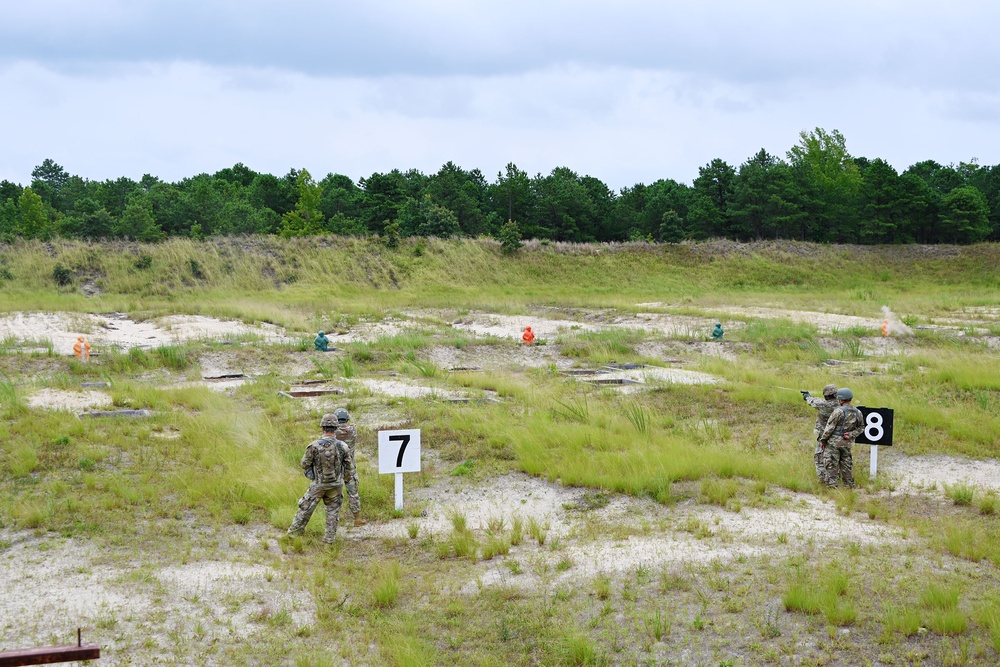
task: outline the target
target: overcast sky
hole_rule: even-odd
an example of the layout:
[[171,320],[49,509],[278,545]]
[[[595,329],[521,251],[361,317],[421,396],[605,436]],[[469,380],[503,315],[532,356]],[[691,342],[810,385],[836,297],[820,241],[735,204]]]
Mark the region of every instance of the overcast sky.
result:
[[900,170],[918,161],[1000,163],[1000,3],[968,0],[765,1],[577,0],[166,0],[0,0],[0,178],[28,184],[32,168],[50,157],[72,173],[97,180],[150,173],[171,181],[241,163],[276,176],[304,166],[318,179],[330,171],[358,178],[396,168],[435,172],[449,160],[467,169],[480,168],[490,181],[510,161],[532,175],[563,166],[600,178],[614,189],[668,177],[688,183],[714,157],[737,166],[761,148],[783,157],[803,129],[841,130],[852,155],[886,159]]

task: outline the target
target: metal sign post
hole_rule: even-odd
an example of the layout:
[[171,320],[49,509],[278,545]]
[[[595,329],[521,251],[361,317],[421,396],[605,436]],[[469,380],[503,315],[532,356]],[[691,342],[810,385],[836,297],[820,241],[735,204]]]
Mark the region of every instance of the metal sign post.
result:
[[395,474],[395,510],[401,510],[403,506],[403,472],[420,472],[421,444],[419,428],[406,430],[378,431],[378,440],[379,474]]

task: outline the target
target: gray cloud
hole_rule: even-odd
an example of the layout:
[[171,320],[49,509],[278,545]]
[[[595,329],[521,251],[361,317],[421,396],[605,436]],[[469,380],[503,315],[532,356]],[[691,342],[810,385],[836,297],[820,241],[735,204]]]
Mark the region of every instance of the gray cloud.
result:
[[1000,55],[1000,44],[992,35],[1000,10],[987,2],[932,3],[925,0],[899,0],[828,2],[722,0],[718,2],[557,0],[469,2],[462,0],[370,0],[364,3],[294,0],[282,3],[259,0],[153,0],[149,2],[38,0],[2,10],[0,25],[0,58],[34,60],[68,68],[84,63],[192,61],[224,66],[285,69],[321,76],[479,76],[515,74],[558,66],[648,68],[699,74],[736,82],[776,82],[802,76],[833,82],[867,77],[930,88],[992,88],[999,83],[991,65]]
[[15,91],[20,104],[0,107],[0,123],[20,130],[9,136],[0,163],[0,177],[27,183],[31,168],[49,156],[73,172],[96,180],[152,173],[171,181],[243,162],[254,169],[282,175],[291,167],[307,167],[315,176],[337,171],[356,179],[381,170],[416,168],[429,174],[450,160],[467,168],[480,168],[490,179],[511,160],[532,174],[563,166],[599,177],[614,188],[665,178],[691,182],[698,168],[717,156],[737,166],[762,147],[781,157],[798,139],[798,131],[819,126],[843,131],[853,154],[886,158],[900,170],[923,158],[949,163],[978,156],[988,165],[1000,161],[998,127],[988,119],[951,121],[954,98],[873,83],[847,86],[801,81],[767,97],[757,87],[705,80],[688,74],[641,70],[558,67],[526,74],[488,77],[446,77],[338,78],[182,63],[121,67],[114,77],[72,75],[28,63],[0,68],[0,89]]
[[387,0],[315,2],[212,1],[37,0],[0,7],[0,89],[11,102],[0,106],[0,123],[8,130],[0,160],[0,177],[26,183],[31,168],[49,156],[74,173],[97,179],[152,173],[171,180],[240,163],[275,174],[303,166],[318,176],[333,170],[357,178],[399,167],[432,172],[449,160],[492,176],[511,160],[532,174],[563,165],[601,178],[615,188],[665,177],[690,182],[700,166],[717,157],[738,165],[762,147],[782,157],[803,128],[841,129],[853,154],[885,158],[900,170],[919,160],[1000,162],[997,75],[993,70],[1000,46],[990,35],[998,11],[985,3],[959,1],[944,7],[922,0],[880,0],[808,3],[779,0],[766,3],[726,0],[718,2],[554,0],[543,1]]

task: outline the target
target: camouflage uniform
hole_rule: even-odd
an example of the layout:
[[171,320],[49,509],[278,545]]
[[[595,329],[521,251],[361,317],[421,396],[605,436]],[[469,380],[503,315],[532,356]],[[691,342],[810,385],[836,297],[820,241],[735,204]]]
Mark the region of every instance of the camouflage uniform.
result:
[[336,438],[347,444],[350,455],[352,468],[355,470],[355,474],[349,479],[345,474],[345,486],[348,497],[349,509],[355,517],[359,517],[361,510],[361,503],[358,488],[358,479],[354,465],[355,455],[355,449],[357,437],[357,429],[353,424],[343,423],[339,423],[334,434]]
[[854,488],[853,463],[851,449],[855,439],[863,432],[865,425],[861,411],[849,404],[842,404],[834,410],[820,437],[820,442],[825,444],[822,461],[824,466],[820,481],[831,487],[837,487],[840,479],[848,488]]
[[332,544],[336,535],[342,499],[342,490],[344,479],[356,477],[353,458],[350,453],[347,444],[327,432],[324,436],[309,444],[301,461],[301,468],[312,481],[308,489],[298,503],[299,509],[288,531],[289,535],[302,534],[321,498],[326,508],[326,521],[323,542]]
[[828,398],[822,398],[809,396],[804,399],[806,403],[818,411],[816,423],[814,427],[814,436],[816,440],[814,455],[815,466],[818,478],[822,481],[824,479],[822,461],[823,449],[820,444],[820,437],[828,422],[830,416],[839,405],[839,401],[834,397]]

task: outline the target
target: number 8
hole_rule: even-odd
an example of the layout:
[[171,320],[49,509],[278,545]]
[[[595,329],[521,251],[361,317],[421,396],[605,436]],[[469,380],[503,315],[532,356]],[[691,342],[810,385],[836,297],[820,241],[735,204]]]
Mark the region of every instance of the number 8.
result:
[[866,425],[864,432],[867,439],[871,441],[880,441],[884,435],[884,430],[882,426],[883,422],[883,418],[881,414],[877,412],[872,412],[867,414],[866,419]]

